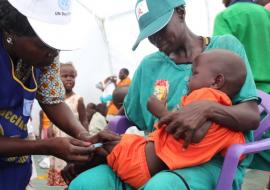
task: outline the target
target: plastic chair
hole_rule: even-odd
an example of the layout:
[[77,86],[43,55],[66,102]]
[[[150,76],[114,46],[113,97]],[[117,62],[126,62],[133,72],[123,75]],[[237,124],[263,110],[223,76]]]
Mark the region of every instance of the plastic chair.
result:
[[231,146],[228,150],[226,155],[225,158],[222,169],[216,188],[216,190],[230,190],[232,186],[233,181],[241,155],[246,154],[252,154],[257,153],[261,151],[268,150],[270,149],[270,138],[260,140],[264,133],[270,129],[270,95],[262,91],[258,90],[257,91],[258,95],[261,99],[261,102],[259,107],[260,111],[261,112],[265,112],[266,116],[262,119],[259,126],[257,130],[254,131],[254,137],[255,141],[250,143],[244,144],[235,144]]
[[261,138],[265,132],[269,129],[270,117],[270,95],[262,91],[258,90],[257,91],[258,95],[261,99],[261,105],[260,103],[259,108],[261,113],[264,112],[266,113],[266,117],[263,118],[263,120],[261,120],[260,125],[258,129],[254,131],[254,139],[257,140],[261,139]]
[[[263,135],[266,131],[270,129],[270,95],[262,91],[257,90],[258,95],[261,99],[261,102],[259,106],[260,112],[265,112],[266,116],[262,119],[258,128],[258,129],[254,131],[254,137],[255,141],[250,143],[244,144],[235,144],[231,146],[228,150],[224,160],[221,173],[215,190],[230,190],[232,186],[233,181],[241,155],[246,154],[251,154],[270,149],[270,138],[262,140],[259,140]],[[109,128],[114,131],[120,134],[124,133],[127,128],[133,125],[125,116],[118,116],[114,118],[109,122]]]
[[128,120],[126,116],[122,116],[118,115],[120,116],[115,116],[110,119],[108,126],[109,129],[119,134],[121,134],[125,133],[126,129],[133,125],[135,125],[130,121]]

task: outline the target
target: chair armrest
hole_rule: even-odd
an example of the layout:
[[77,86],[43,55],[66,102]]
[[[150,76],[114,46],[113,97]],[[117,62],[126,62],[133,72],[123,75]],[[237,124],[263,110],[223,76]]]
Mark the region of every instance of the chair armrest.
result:
[[269,113],[270,113],[270,95],[263,91],[259,90],[257,90],[257,93],[261,100],[261,105],[266,112]]
[[110,121],[108,124],[108,128],[113,131],[119,134],[121,134],[125,133],[126,129],[133,125],[135,125],[130,121],[128,120],[126,116],[122,116],[118,115],[120,116],[114,116]]
[[254,132],[254,137],[255,141],[260,140],[265,132],[269,130],[270,128],[270,116],[268,115],[267,117],[263,118],[261,122],[260,123],[260,127],[256,130]]
[[265,114],[264,118],[260,121],[260,125],[258,129],[254,131],[254,137],[255,141],[261,139],[264,133],[270,129],[270,95],[260,90],[257,90],[257,93],[261,100],[261,102],[259,106],[259,109],[260,113],[264,112]]
[[244,154],[249,154],[256,153],[261,151],[268,150],[270,149],[270,138],[246,144],[235,144],[230,147],[227,152],[225,158],[222,169],[216,188],[216,190],[230,190],[232,187],[233,180],[236,172],[240,157]]

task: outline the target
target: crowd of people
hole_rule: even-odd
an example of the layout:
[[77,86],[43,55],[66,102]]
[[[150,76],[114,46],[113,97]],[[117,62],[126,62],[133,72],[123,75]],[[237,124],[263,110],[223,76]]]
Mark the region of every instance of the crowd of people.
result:
[[[95,86],[101,91],[100,102],[96,103],[91,102],[86,105],[82,96],[74,92],[75,80],[77,76],[76,63],[59,63],[59,51],[66,47],[60,47],[58,42],[47,41],[38,30],[35,19],[42,23],[66,24],[72,15],[70,3],[61,3],[57,5],[65,14],[55,14],[55,4],[48,2],[47,6],[36,0],[24,3],[20,0],[2,0],[0,4],[0,62],[0,129],[0,189],[24,190],[29,183],[32,172],[32,164],[31,155],[51,155],[48,173],[48,185],[67,186],[69,190],[84,190],[99,189],[124,190],[133,189],[148,190],[159,189],[204,190],[215,189],[226,151],[233,143],[241,144],[253,141],[253,130],[258,127],[260,118],[256,88],[270,93],[270,78],[268,74],[270,67],[270,21],[269,0],[223,0],[226,9],[215,17],[213,36],[199,36],[191,31],[185,22],[186,12],[184,0],[138,0],[135,7],[135,14],[140,30],[138,37],[132,48],[136,49],[142,40],[146,39],[159,50],[144,57],[130,80],[128,68],[120,69],[118,76],[110,76]],[[242,185],[246,167],[270,171],[270,151],[265,151],[259,154],[242,157],[231,189],[238,190]],[[115,115],[125,115],[141,133],[119,135],[107,128],[108,123]],[[41,105],[39,139],[29,138],[27,124],[30,118],[33,101],[35,97]],[[270,133],[266,133],[264,138],[270,138]],[[41,7],[47,14],[40,13]],[[96,143],[101,146],[92,147]]]

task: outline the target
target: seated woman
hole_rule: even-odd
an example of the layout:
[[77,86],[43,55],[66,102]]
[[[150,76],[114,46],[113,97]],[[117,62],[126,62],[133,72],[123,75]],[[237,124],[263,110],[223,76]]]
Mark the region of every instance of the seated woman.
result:
[[[236,132],[209,121],[202,126],[203,130],[208,132],[203,139],[201,133],[184,134],[180,139],[175,139],[172,134],[166,133],[166,126],[157,127],[155,131],[149,134],[148,138],[136,135],[132,135],[126,134],[121,137],[121,141],[117,144],[117,141],[110,141],[110,139],[106,139],[106,131],[96,137],[93,137],[93,141],[103,143],[103,148],[108,151],[107,162],[122,180],[137,189],[143,185],[154,175],[158,172],[167,169],[173,170],[198,165],[206,162],[213,158],[214,155],[220,152],[224,154],[231,144],[241,144],[246,141],[242,132]],[[182,107],[200,100],[205,100],[217,102],[223,105],[231,106],[232,104],[229,97],[233,97],[240,89],[245,81],[246,75],[245,66],[240,57],[226,50],[212,50],[201,54],[195,59],[192,70],[193,74],[189,81],[189,95],[182,97]],[[158,118],[168,115],[169,113],[164,104],[166,102],[168,89],[165,81],[158,81],[155,95],[150,97],[147,104],[148,110]],[[192,135],[192,142],[199,142],[190,144],[183,140]],[[237,73],[232,73],[233,70],[237,70]],[[100,160],[106,160],[101,156]],[[96,163],[91,162],[92,166]],[[99,160],[95,157],[94,160]]]

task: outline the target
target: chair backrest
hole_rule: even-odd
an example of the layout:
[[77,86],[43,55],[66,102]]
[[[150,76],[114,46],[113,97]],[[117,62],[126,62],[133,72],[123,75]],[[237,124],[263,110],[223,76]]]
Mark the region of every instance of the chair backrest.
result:
[[135,125],[130,121],[128,120],[126,116],[122,116],[118,115],[120,116],[114,116],[110,121],[108,125],[108,128],[116,133],[121,134],[125,133],[126,129],[133,125]]
[[260,122],[260,125],[257,130],[254,131],[254,139],[257,140],[261,139],[264,133],[270,129],[270,95],[260,90],[257,90],[258,95],[261,99],[261,102],[259,106],[259,109],[263,116],[264,116]]

